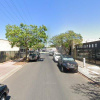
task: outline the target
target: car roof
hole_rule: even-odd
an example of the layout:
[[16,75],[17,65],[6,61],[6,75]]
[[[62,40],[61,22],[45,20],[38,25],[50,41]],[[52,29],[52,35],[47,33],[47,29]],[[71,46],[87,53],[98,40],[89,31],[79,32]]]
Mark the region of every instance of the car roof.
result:
[[54,54],[60,54],[62,53],[57,53],[57,52]]
[[69,55],[64,54],[61,56],[69,58],[73,58],[73,57]]

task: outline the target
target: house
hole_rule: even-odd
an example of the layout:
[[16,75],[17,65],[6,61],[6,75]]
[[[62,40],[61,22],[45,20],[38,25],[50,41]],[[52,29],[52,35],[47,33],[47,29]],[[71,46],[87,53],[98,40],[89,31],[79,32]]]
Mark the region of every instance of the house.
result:
[[76,57],[74,58],[81,60],[83,60],[83,58],[86,58],[86,61],[90,63],[97,64],[99,64],[100,66],[100,41],[98,40],[96,41],[92,41],[86,42],[81,45],[76,45],[75,49],[76,47]]
[[19,51],[19,47],[14,47],[12,48],[9,41],[7,40],[0,39],[0,51]]
[[18,58],[19,56],[19,47],[14,46],[13,49],[11,46],[9,41],[8,40],[0,39],[0,62],[2,62],[12,59]]

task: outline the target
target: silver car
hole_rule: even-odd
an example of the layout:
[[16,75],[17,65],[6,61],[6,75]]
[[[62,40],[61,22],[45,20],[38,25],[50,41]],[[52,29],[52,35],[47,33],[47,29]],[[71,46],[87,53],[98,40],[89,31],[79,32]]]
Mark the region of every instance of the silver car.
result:
[[39,54],[37,53],[30,53],[28,56],[28,61],[37,61],[39,58]]
[[54,53],[53,58],[54,61],[57,62],[58,62],[58,60],[61,55],[60,53]]

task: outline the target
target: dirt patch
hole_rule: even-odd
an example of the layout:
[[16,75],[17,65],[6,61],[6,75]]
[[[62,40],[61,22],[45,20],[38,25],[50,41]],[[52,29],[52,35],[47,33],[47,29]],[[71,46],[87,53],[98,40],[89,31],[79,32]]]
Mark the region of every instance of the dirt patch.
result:
[[17,62],[13,65],[23,65],[27,63],[28,62]]

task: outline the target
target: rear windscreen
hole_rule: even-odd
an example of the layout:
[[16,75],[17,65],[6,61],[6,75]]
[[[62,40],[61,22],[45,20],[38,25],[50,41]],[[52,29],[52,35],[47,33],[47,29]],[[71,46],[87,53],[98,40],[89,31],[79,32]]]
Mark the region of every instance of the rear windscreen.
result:
[[36,56],[36,54],[30,54],[30,56]]

